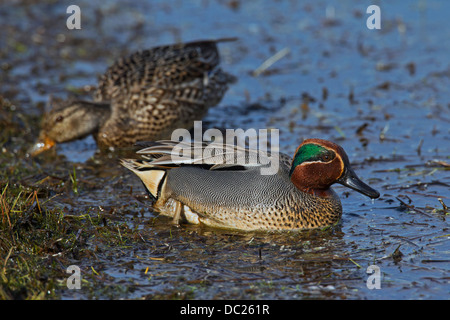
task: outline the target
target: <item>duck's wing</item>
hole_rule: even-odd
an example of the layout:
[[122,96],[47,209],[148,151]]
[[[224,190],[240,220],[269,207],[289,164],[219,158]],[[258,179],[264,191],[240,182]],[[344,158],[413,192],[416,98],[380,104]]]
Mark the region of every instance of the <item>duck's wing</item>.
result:
[[161,140],[163,141],[140,143],[139,147],[145,147],[137,152],[143,159],[148,160],[147,165],[154,167],[163,167],[168,168],[182,166],[197,166],[209,170],[246,170],[258,167],[266,166],[273,161],[278,161],[284,166],[290,167],[290,157],[282,153],[260,150],[244,148],[239,146],[219,143],[191,142],[179,142],[168,140]]
[[[224,39],[198,41],[162,46],[136,52],[127,57],[120,59],[113,64],[100,79],[98,88],[95,95],[96,100],[112,100],[128,94],[132,88],[140,87],[175,88],[179,85],[193,81],[197,79],[204,80],[205,75],[213,71],[218,65],[220,61],[219,53],[217,47],[217,42],[233,41],[237,38],[222,38]],[[234,79],[230,76],[230,81]]]
[[[284,187],[289,179],[289,164],[290,160],[287,155],[280,153],[251,150],[229,145],[210,144],[189,142],[159,141],[145,144],[146,147],[137,153],[141,155],[141,159],[125,159],[121,161],[122,165],[132,171],[141,179],[150,195],[157,201],[162,195],[165,199],[174,192],[184,199],[202,198],[201,203],[209,203],[211,198],[223,197],[231,193],[230,202],[248,192],[248,185],[257,186],[262,193],[273,194],[267,190],[275,186],[277,190]],[[274,162],[280,165],[272,168]],[[270,203],[274,201],[265,199]],[[274,169],[269,172],[267,169]]]
[[227,144],[196,142],[179,142],[168,140],[161,140],[153,142],[140,142],[136,144],[139,147],[144,148],[136,152],[142,157],[139,159],[123,159],[122,163],[125,167],[139,170],[143,170],[159,168],[168,169],[177,167],[192,166],[206,170],[227,170],[231,171],[240,170],[249,170],[270,167],[273,162],[278,162],[280,170],[289,172],[292,160],[287,154],[277,152],[249,149]]
[[207,82],[206,76],[216,70],[220,62],[220,55],[216,43],[237,40],[234,38],[227,38],[225,39],[198,41],[177,45],[167,47],[163,56],[158,61],[155,71],[153,81],[156,84],[164,87],[182,85],[198,79]]

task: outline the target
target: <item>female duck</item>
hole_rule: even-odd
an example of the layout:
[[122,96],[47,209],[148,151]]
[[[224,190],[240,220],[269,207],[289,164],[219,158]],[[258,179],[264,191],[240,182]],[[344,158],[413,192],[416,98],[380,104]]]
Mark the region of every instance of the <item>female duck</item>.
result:
[[[288,230],[321,227],[336,223],[341,218],[342,208],[339,198],[330,186],[336,182],[353,189],[371,198],[379,198],[379,193],[361,181],[351,168],[345,151],[335,143],[319,139],[307,139],[297,149],[292,160],[286,155],[280,153],[276,159],[279,163],[278,171],[271,175],[261,175],[260,165],[231,164],[223,161],[217,162],[218,157],[206,157],[204,152],[196,152],[195,148],[185,160],[173,160],[172,152],[179,142],[161,141],[137,152],[144,157],[140,160],[122,160],[122,164],[137,175],[155,201],[155,208],[164,215],[172,216],[176,224],[180,218],[196,224],[201,223],[215,227],[245,230]],[[224,159],[235,154],[236,148],[228,145],[223,145],[220,154]],[[245,154],[246,160],[253,155],[258,154],[261,163],[267,164],[264,154],[251,150]],[[269,159],[274,159],[273,153]]]
[[161,139],[170,137],[170,133],[176,128],[191,128],[194,120],[200,120],[209,108],[219,103],[231,83],[235,81],[234,77],[222,71],[219,67],[220,60],[216,42],[235,40],[233,39],[221,39],[214,41],[201,41],[157,47],[152,49],[137,52],[126,58],[121,59],[111,66],[101,78],[93,101],[70,100],[54,104],[52,109],[44,115],[42,127],[38,140],[29,152],[36,155],[58,143],[67,142],[93,134],[100,148],[121,147],[132,146],[136,141]]

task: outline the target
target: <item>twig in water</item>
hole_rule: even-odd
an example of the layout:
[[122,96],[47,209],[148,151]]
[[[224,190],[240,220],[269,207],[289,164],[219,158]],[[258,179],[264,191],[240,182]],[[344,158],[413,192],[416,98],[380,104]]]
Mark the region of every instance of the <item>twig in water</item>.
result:
[[421,156],[421,148],[423,144],[424,141],[423,137],[419,142],[417,149],[416,149],[418,156]]
[[[428,217],[432,217],[432,216],[421,210],[416,208],[414,205],[411,205],[407,204],[398,197],[395,198],[400,202],[400,203],[413,211],[418,212],[416,213],[420,213]],[[410,200],[408,196],[409,201]]]
[[361,265],[360,265],[351,258],[348,258],[348,260],[355,264],[359,269],[362,268]]
[[290,49],[286,47],[279,51],[274,55],[266,60],[256,69],[252,72],[252,75],[256,77],[258,76],[266,70],[272,65],[279,60],[285,56],[290,52]]
[[443,210],[446,214],[448,212],[448,208],[446,204],[443,202],[442,198],[438,198],[438,200],[441,204],[443,208]]

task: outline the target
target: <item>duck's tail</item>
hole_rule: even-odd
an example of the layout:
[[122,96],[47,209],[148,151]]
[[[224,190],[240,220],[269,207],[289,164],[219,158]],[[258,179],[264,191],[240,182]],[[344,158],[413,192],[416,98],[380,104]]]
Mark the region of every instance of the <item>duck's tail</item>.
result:
[[121,164],[126,168],[130,170],[138,176],[142,182],[150,196],[156,201],[160,196],[165,184],[167,173],[168,168],[158,166],[154,166],[149,162],[144,160],[128,159],[121,159]]

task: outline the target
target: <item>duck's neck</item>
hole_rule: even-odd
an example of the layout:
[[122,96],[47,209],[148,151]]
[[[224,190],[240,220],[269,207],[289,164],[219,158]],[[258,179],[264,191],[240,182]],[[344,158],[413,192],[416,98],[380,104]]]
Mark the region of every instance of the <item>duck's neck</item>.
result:
[[334,196],[334,192],[333,191],[330,187],[326,188],[314,188],[310,186],[304,185],[304,184],[292,181],[297,188],[301,191],[305,193],[311,194],[311,195],[323,198],[329,198]]
[[326,188],[328,189],[304,189],[301,191],[308,193],[317,197],[324,198],[330,198],[334,196],[334,193],[332,189],[330,188]]
[[85,133],[94,133],[99,131],[100,129],[111,116],[111,107],[109,102],[99,102],[83,101],[79,101],[79,108],[81,109],[77,111],[82,113],[82,120],[79,125],[81,130]]
[[301,191],[318,197],[325,198],[333,197],[334,193],[330,187],[326,185],[322,185],[319,181],[315,180],[313,176],[304,175],[306,171],[298,170],[294,170],[291,176],[291,182]]

